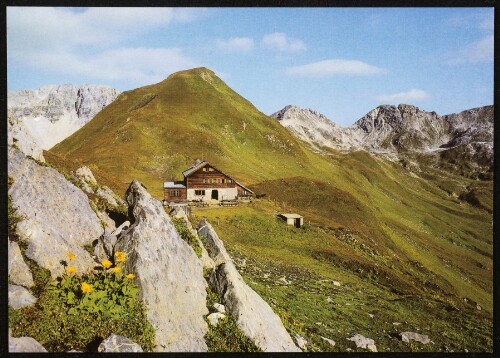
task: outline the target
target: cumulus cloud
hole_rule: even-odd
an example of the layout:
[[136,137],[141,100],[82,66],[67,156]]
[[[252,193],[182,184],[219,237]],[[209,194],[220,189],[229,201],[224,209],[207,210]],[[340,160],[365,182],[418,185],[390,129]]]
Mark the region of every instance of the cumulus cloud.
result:
[[163,8],[87,8],[7,7],[7,53],[8,63],[24,65],[32,69],[60,74],[83,75],[91,81],[119,81],[125,78],[141,85],[161,80],[169,73],[194,66],[194,62],[185,55],[177,48],[161,48],[131,47],[126,45],[129,41],[154,31],[164,30],[174,22],[189,22],[204,16],[205,10],[201,9]]
[[287,68],[287,73],[293,75],[298,75],[314,77],[332,76],[341,75],[367,75],[378,74],[386,72],[384,69],[357,60],[335,59],[329,59],[304,65],[294,66]]
[[493,62],[494,56],[494,35],[492,34],[484,37],[477,41],[458,51],[450,57],[449,63],[452,64],[473,63],[486,62]]
[[236,38],[231,38],[227,40],[217,40],[216,43],[217,48],[223,51],[230,52],[249,52],[253,50],[254,46],[254,40],[250,38],[244,37],[234,37]]
[[288,37],[285,33],[277,32],[276,33],[268,34],[263,37],[261,43],[262,47],[281,52],[296,52],[301,51],[306,49],[304,42],[298,39]]
[[36,58],[28,57],[24,59],[25,64],[42,71],[64,74],[82,76],[93,81],[121,81],[125,79],[138,85],[143,85],[160,81],[165,78],[167,74],[188,68],[196,67],[196,63],[184,56],[181,50],[176,48],[117,48],[89,56],[84,56],[69,52],[48,52],[40,53]]
[[419,89],[412,89],[405,92],[401,92],[393,94],[387,94],[379,96],[377,99],[382,102],[392,104],[406,103],[410,104],[411,103],[420,101],[424,101],[430,98],[430,95],[426,91]]
[[140,8],[90,8],[79,11],[69,8],[31,7],[7,7],[7,26],[8,50],[35,49],[58,49],[72,47],[80,45],[103,47],[127,41],[151,31],[165,27],[174,22],[183,22],[192,21],[204,15],[204,9]]

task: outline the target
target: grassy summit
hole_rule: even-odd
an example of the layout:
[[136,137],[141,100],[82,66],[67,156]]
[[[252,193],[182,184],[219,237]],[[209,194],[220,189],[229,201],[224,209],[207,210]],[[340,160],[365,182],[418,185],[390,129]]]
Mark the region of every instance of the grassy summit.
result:
[[52,149],[55,153],[79,159],[85,163],[92,163],[117,177],[129,182],[134,178],[141,180],[155,196],[161,195],[163,180],[182,176],[181,172],[198,158],[204,158],[245,183],[254,183],[264,179],[286,176],[311,167],[302,148],[296,139],[275,120],[261,113],[249,102],[232,90],[211,71],[204,67],[173,74],[160,83],[124,92],[85,126]]
[[[52,149],[47,161],[69,162],[90,165],[104,178],[118,178],[103,183],[123,193],[120,183],[129,183],[134,177],[143,182],[154,196],[161,200],[163,180],[181,177],[181,172],[196,159],[202,157],[266,197],[252,205],[235,208],[199,210],[195,215],[208,217],[232,253],[243,257],[260,268],[272,265],[285,274],[311,271],[321,279],[340,279],[351,291],[343,292],[334,287],[319,288],[308,278],[291,293],[280,287],[275,298],[260,274],[247,269],[245,276],[266,299],[271,300],[291,331],[294,323],[286,318],[290,314],[300,315],[296,319],[312,337],[314,333],[313,313],[304,312],[303,302],[288,295],[306,296],[310,305],[319,305],[330,295],[342,305],[355,296],[365,304],[370,301],[370,314],[379,312],[385,321],[373,320],[366,312],[335,308],[326,320],[335,321],[344,331],[334,339],[345,339],[344,334],[363,333],[385,337],[387,349],[406,350],[407,346],[393,343],[378,328],[388,329],[394,320],[416,321],[404,327],[409,330],[420,328],[429,320],[433,321],[427,331],[437,343],[425,350],[445,350],[445,346],[457,350],[492,350],[492,182],[472,180],[432,168],[416,175],[398,164],[361,152],[343,154],[332,150],[327,156],[313,153],[275,120],[263,114],[205,67],[176,73],[159,83],[123,93],[85,126]],[[303,231],[291,231],[275,221],[274,214],[279,211],[297,212],[305,216],[308,227]],[[321,347],[321,338],[314,343]],[[366,288],[368,293],[358,294]]]

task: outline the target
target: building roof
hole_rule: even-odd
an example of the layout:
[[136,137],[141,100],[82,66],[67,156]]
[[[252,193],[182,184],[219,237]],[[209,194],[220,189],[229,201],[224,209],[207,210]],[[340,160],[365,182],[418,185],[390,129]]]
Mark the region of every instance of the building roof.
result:
[[255,193],[250,189],[244,186],[234,179],[233,179],[236,184],[246,190],[252,193],[253,194]]
[[180,183],[172,182],[164,182],[163,186],[164,188],[173,189],[185,189],[186,187],[186,186]]
[[286,214],[279,214],[279,215],[284,217],[288,219],[293,219],[302,218],[302,216],[294,213],[288,213]]
[[[184,177],[186,177],[190,175],[203,167],[208,164],[210,164],[206,161],[202,161],[198,160],[190,167],[184,171],[183,172]],[[235,183],[236,184],[246,190],[254,194],[254,192],[248,188],[239,183],[239,182],[230,176],[226,174],[217,168],[215,166],[211,165],[212,167],[221,173],[232,179]]]
[[183,172],[182,174],[186,177],[193,173],[207,164],[209,163],[205,161],[198,161],[189,168],[184,171]]

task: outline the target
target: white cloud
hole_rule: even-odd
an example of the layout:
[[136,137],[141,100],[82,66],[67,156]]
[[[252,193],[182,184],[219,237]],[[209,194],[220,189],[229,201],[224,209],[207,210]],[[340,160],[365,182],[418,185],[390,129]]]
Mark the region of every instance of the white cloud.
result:
[[196,63],[183,55],[181,50],[176,48],[117,48],[86,57],[69,52],[61,52],[57,53],[51,52],[40,53],[36,58],[29,57],[24,59],[25,63],[33,68],[55,73],[82,76],[93,81],[121,81],[125,79],[139,85],[143,85],[157,82],[163,79],[170,73],[189,68],[196,67]]
[[299,66],[294,66],[287,69],[287,74],[317,77],[343,75],[366,75],[377,74],[386,72],[384,69],[373,66],[361,61],[356,60],[334,59],[326,60]]
[[194,67],[195,63],[178,48],[164,48],[132,47],[126,43],[155,31],[162,31],[175,22],[186,22],[193,21],[205,15],[204,9],[161,8],[90,8],[86,9],[37,7],[7,7],[7,53],[8,63],[24,65],[32,69],[58,74],[67,74],[73,77],[82,76],[91,81],[116,82],[130,82],[141,85],[159,81],[171,73],[183,69]]
[[217,40],[216,45],[218,49],[228,52],[251,52],[254,47],[254,40],[250,38],[244,37],[234,37],[236,38],[231,38],[227,40]]
[[485,62],[493,62],[494,56],[494,35],[489,35],[477,41],[460,50],[455,54],[451,56],[448,62],[451,64],[474,63]]
[[396,104],[404,103],[409,104],[413,102],[424,101],[430,98],[430,95],[426,91],[419,89],[412,89],[406,92],[398,92],[400,93],[382,95],[376,98],[380,101],[391,104],[395,103]]
[[81,45],[87,46],[91,45],[100,48],[124,42],[154,30],[167,26],[173,22],[183,22],[192,21],[204,15],[205,11],[201,9],[161,8],[92,8],[77,12],[73,9],[67,8],[33,7],[7,7],[7,26],[8,50],[29,50],[33,52],[40,49],[52,49],[59,50],[63,48],[70,48]]
[[260,44],[265,48],[271,49],[276,51],[285,52],[296,52],[301,51],[306,49],[304,42],[298,39],[290,38],[285,33],[277,32],[276,33],[268,34],[264,36]]

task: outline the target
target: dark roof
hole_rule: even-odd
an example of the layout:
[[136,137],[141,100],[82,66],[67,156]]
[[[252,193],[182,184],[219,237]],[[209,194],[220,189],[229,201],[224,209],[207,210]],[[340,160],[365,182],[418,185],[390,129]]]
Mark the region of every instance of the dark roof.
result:
[[[201,161],[199,160],[196,162],[190,167],[184,171],[183,172],[184,177],[186,177],[190,175],[203,167],[208,164],[210,164],[206,161]],[[248,188],[239,183],[239,182],[230,176],[226,174],[217,168],[215,166],[211,165],[212,167],[221,173],[232,179],[235,183],[236,184],[246,190],[254,194],[254,192]]]
[[207,164],[209,163],[205,161],[198,161],[190,167],[184,171],[183,170],[183,175],[186,177],[193,173]]

